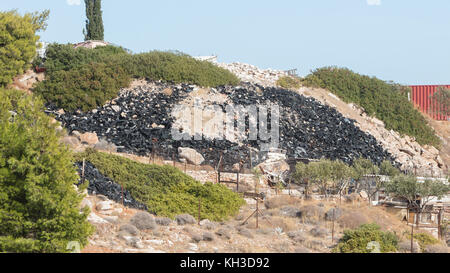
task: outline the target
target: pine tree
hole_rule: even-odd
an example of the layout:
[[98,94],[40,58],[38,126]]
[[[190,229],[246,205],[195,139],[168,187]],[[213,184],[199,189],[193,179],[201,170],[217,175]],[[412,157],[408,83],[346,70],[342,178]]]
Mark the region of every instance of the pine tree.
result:
[[33,58],[36,54],[36,43],[39,39],[39,37],[36,33],[46,29],[46,21],[49,15],[49,11],[47,10],[41,13],[28,13],[22,16],[18,12],[13,10],[14,11],[0,12],[0,87],[9,85],[15,76],[28,69]]
[[102,17],[101,0],[85,0],[86,10],[86,16],[87,18],[86,23],[86,27],[83,32],[85,36],[85,40],[104,40],[104,29]]
[[56,129],[57,124],[53,122],[43,111],[43,105],[41,100],[17,90],[0,90],[0,252],[67,252],[68,242],[76,242],[81,246],[87,245],[87,239],[93,229],[87,221],[89,209],[85,209],[80,212],[80,203],[83,197],[74,186],[78,178],[73,163],[73,158],[68,148],[59,143],[60,134]]

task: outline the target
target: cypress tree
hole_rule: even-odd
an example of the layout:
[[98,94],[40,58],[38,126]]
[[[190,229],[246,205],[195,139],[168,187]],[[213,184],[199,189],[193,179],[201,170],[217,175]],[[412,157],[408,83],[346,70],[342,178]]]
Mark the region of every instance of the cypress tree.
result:
[[104,40],[104,29],[102,17],[101,0],[85,0],[86,10],[86,27],[83,32],[85,36],[85,40]]

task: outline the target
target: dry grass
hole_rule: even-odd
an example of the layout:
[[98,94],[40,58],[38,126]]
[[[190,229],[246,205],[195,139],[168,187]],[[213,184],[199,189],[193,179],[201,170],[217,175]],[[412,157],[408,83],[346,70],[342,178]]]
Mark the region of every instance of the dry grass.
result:
[[303,201],[300,199],[295,197],[282,195],[283,196],[277,196],[270,199],[266,200],[264,204],[267,209],[273,209],[280,208],[286,206],[297,206],[301,205]]

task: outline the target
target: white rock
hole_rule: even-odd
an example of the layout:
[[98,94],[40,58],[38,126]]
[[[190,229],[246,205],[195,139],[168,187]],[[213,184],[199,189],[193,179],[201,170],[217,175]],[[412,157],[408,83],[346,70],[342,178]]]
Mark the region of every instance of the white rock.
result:
[[204,157],[199,153],[195,150],[191,148],[185,148],[181,147],[179,148],[178,149],[179,157],[184,158],[189,162],[196,165],[201,165],[204,161]]
[[110,223],[108,221],[104,219],[92,212],[91,212],[88,217],[87,219],[90,223],[95,224],[106,224]]
[[197,245],[193,243],[189,243],[189,250],[193,251],[197,251],[199,249]]
[[96,209],[99,211],[103,211],[112,210],[113,208],[113,202],[111,201],[103,201],[98,203],[97,202]]

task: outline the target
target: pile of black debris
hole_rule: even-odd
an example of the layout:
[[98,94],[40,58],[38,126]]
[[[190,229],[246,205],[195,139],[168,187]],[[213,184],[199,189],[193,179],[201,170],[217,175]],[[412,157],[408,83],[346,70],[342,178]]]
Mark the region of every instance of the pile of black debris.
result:
[[[214,165],[219,161],[220,154],[223,153],[224,166],[229,167],[238,162],[243,161],[248,162],[249,147],[259,150],[261,146],[261,141],[244,141],[244,145],[240,146],[227,140],[219,140],[203,139],[203,141],[186,140],[176,141],[172,139],[171,130],[174,121],[171,114],[173,107],[182,101],[194,90],[195,86],[187,85],[173,85],[165,83],[154,83],[160,91],[167,89],[171,89],[170,95],[163,92],[150,92],[141,86],[121,91],[119,97],[112,102],[87,113],[78,112],[74,113],[57,114],[57,108],[49,106],[48,108],[70,133],[74,131],[85,132],[96,132],[99,137],[107,140],[118,146],[118,151],[136,154],[143,156],[150,156],[155,149],[159,155],[163,154],[169,159],[177,153],[178,147],[189,147],[195,149],[204,156],[205,160],[203,164]],[[287,90],[270,87],[266,88],[261,86],[243,82],[240,86],[223,86],[217,88],[217,92],[225,95],[236,105],[257,105],[271,103],[279,105],[280,109],[280,148],[287,151],[288,158],[306,158],[315,159],[326,158],[334,160],[339,159],[350,164],[355,159],[361,157],[367,158],[378,164],[386,159],[395,162],[394,158],[379,145],[374,137],[361,131],[355,124],[355,120],[350,120],[344,117],[333,108],[326,106],[315,100]],[[264,159],[264,154],[252,153],[252,160],[253,166]],[[248,129],[248,117],[246,121]]]
[[[105,196],[109,199],[114,201],[118,203],[122,203],[122,195],[123,197],[123,202],[124,206],[137,209],[143,210],[147,210],[147,206],[137,201],[133,198],[128,190],[124,189],[122,190],[122,186],[116,183],[107,177],[101,174],[99,170],[95,168],[95,166],[86,160],[84,168],[84,179],[89,182],[88,191],[89,195],[96,195],[100,194]],[[79,184],[83,183],[82,179],[82,174],[83,162],[77,162],[76,165],[78,167],[78,171],[80,178]]]

